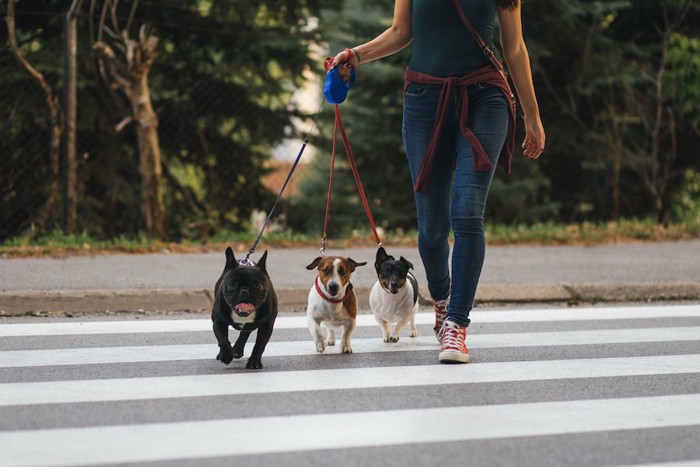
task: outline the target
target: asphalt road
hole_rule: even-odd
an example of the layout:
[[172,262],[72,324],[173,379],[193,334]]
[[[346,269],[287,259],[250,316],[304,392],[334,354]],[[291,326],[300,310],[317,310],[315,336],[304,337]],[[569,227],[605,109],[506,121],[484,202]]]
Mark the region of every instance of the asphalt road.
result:
[[[579,303],[700,300],[700,239],[694,241],[580,246],[489,246],[477,296],[478,303]],[[0,315],[43,313],[138,311],[160,312],[173,310],[206,311],[211,305],[208,296],[226,261],[222,252],[202,254],[101,255],[54,258],[0,260]],[[304,268],[319,254],[316,248],[270,249],[267,266],[284,310],[302,310],[315,273]],[[375,279],[373,264],[376,250],[372,247],[340,250],[328,250],[328,254],[348,255],[357,261],[367,261],[368,265],[357,269],[352,277],[361,302],[366,302],[368,292]],[[413,248],[386,247],[391,255],[407,257],[414,265],[416,276],[424,288],[425,276],[417,250]],[[264,250],[264,245],[252,258],[257,260]]]
[[438,345],[431,332],[431,310],[421,309],[418,338],[403,336],[397,344],[383,344],[380,329],[368,315],[360,315],[351,355],[343,355],[331,348],[324,356],[316,353],[303,316],[288,313],[280,318],[263,358],[265,370],[249,371],[239,360],[226,367],[214,359],[217,349],[209,320],[197,318],[55,319],[4,318],[0,327],[0,465],[169,465],[326,466],[391,465],[416,466],[459,465],[549,466],[572,465],[634,465],[671,462],[700,464],[700,305],[663,306],[475,309],[468,339],[472,361],[469,365],[442,365],[437,362]]

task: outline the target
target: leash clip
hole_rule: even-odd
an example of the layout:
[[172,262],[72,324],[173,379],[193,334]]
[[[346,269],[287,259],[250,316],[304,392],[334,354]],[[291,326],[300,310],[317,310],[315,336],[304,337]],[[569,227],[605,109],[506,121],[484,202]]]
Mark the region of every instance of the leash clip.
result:
[[321,256],[327,256],[325,255],[325,251],[327,244],[327,240],[325,236],[325,234],[323,238],[322,237],[320,252]]
[[238,261],[240,266],[248,267],[252,267],[256,265],[257,264],[253,261],[247,258],[245,258]]
[[239,260],[239,265],[244,266],[249,266],[251,267],[256,265],[256,263],[250,259],[249,259],[252,254],[253,254],[255,249],[251,248],[245,258]]

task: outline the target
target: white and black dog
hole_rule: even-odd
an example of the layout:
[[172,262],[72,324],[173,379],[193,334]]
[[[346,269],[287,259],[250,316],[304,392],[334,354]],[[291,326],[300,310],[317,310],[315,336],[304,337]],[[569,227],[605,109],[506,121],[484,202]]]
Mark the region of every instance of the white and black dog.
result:
[[[410,322],[410,337],[417,337],[417,331],[415,323],[415,315],[419,306],[419,295],[417,279],[408,271],[413,268],[412,264],[402,256],[398,261],[392,256],[388,255],[383,247],[379,247],[376,256],[375,267],[378,279],[371,290],[369,299],[371,311],[382,330],[384,342],[393,343],[398,342],[402,328]],[[392,334],[390,327],[391,323],[396,323]]]

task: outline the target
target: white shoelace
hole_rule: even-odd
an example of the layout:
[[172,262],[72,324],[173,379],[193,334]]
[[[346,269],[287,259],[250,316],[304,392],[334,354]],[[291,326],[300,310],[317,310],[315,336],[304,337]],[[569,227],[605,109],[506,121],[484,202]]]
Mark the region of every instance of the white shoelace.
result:
[[442,349],[456,349],[463,353],[465,346],[464,342],[466,335],[466,330],[462,327],[449,321],[445,321],[441,330],[442,332]]
[[434,328],[433,328],[439,341],[441,341],[444,331],[444,327],[443,325],[446,319],[447,313],[448,299],[434,302],[434,309],[436,318],[436,322]]

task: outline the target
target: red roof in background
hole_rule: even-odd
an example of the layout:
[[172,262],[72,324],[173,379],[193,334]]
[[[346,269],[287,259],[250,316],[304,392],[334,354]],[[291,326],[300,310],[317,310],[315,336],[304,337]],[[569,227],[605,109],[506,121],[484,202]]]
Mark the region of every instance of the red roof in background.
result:
[[[278,194],[284,183],[294,162],[278,161],[272,161],[272,171],[262,178],[262,183],[266,188],[276,195]],[[286,198],[297,195],[299,191],[298,183],[302,175],[308,168],[308,164],[299,163],[296,168],[281,198]]]

